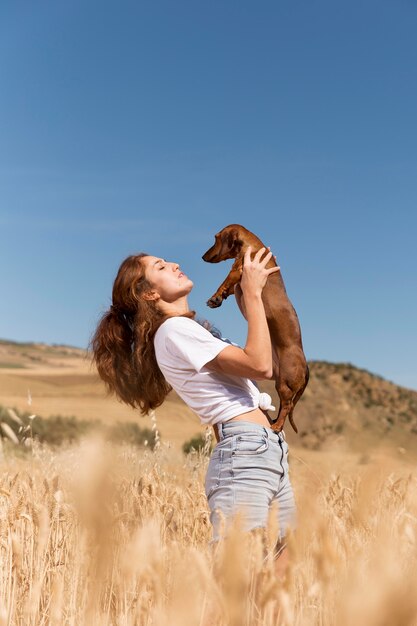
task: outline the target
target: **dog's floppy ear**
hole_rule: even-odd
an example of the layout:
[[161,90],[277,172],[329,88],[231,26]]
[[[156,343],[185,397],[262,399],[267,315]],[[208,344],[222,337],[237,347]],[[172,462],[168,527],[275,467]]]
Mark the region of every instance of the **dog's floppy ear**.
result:
[[238,254],[242,248],[243,242],[242,240],[238,238],[239,233],[235,228],[228,233],[227,238],[227,245],[231,253]]
[[243,241],[240,239],[236,239],[234,243],[234,247],[233,250],[236,255],[240,253],[243,245]]
[[227,235],[227,245],[230,250],[232,250],[233,247],[238,234],[236,229],[232,229],[234,230],[229,231]]
[[227,238],[227,245],[230,251],[230,253],[236,256],[239,254],[243,245],[243,241],[239,238],[239,234],[238,230],[234,229],[228,233]]

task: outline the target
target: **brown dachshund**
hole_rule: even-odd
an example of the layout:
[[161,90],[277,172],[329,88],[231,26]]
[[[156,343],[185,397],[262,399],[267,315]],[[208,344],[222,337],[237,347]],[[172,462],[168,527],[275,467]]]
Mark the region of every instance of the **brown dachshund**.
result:
[[[280,405],[277,418],[272,424],[273,430],[282,431],[287,415],[294,430],[298,432],[292,416],[294,408],[308,384],[309,371],[303,350],[300,326],[296,312],[287,295],[281,273],[275,272],[269,276],[262,293],[262,297],[271,339],[273,363],[273,377],[275,381],[275,387],[280,399]],[[259,238],[241,225],[231,224],[215,235],[215,243],[202,257],[204,261],[215,263],[232,258],[236,259],[227,277],[207,303],[212,308],[219,307],[228,296],[234,293],[235,284],[240,282],[244,255],[247,248],[250,244],[254,255],[264,245]],[[265,267],[277,266],[273,256]]]

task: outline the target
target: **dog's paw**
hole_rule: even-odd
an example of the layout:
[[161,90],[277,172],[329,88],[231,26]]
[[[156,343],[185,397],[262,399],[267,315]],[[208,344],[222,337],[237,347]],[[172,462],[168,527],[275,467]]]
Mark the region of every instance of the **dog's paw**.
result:
[[270,428],[275,432],[281,432],[283,428],[284,424],[284,420],[280,419],[273,422],[271,424]]
[[223,301],[223,298],[220,296],[214,296],[207,301],[207,305],[211,308],[216,308],[220,307]]

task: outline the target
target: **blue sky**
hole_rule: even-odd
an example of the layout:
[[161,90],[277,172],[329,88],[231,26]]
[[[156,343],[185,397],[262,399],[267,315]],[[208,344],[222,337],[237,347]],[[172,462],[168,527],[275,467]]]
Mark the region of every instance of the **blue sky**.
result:
[[101,313],[110,304],[111,288],[118,266],[127,255],[143,250],[179,263],[196,284],[189,303],[235,341],[245,343],[245,328],[232,297],[216,312],[204,307],[231,264],[207,265],[200,256],[212,243],[214,232],[235,221],[256,232],[278,257],[287,289],[300,318],[307,358],[349,362],[417,390],[417,291],[416,287],[417,181],[417,5],[410,0],[320,1],[122,1],[3,1],[0,10],[0,174],[1,284],[0,338],[86,346]]

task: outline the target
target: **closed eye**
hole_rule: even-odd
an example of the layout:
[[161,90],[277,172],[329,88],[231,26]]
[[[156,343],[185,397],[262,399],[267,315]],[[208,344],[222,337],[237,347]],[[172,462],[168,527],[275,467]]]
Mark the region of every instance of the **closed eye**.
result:
[[163,259],[156,261],[154,265],[159,265],[158,270],[164,269],[165,267],[166,266],[162,264],[165,263],[165,260],[161,260]]

